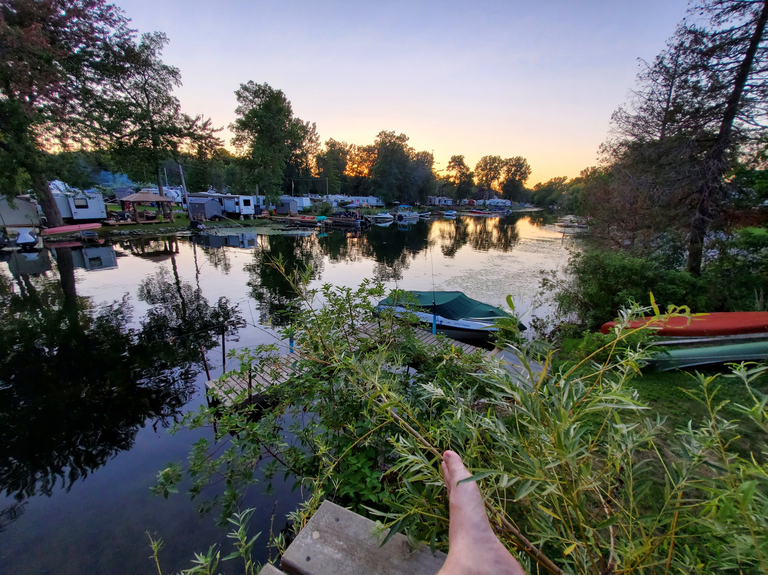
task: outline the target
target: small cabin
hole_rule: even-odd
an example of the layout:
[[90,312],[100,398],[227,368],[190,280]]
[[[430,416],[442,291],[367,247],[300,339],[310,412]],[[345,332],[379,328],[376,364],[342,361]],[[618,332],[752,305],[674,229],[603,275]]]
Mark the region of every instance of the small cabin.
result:
[[275,213],[282,215],[296,213],[298,212],[298,205],[295,198],[289,197],[284,197],[280,199],[280,204],[275,207]]
[[191,219],[204,221],[216,218],[221,218],[222,214],[222,208],[218,200],[213,197],[191,197],[189,200],[189,213]]

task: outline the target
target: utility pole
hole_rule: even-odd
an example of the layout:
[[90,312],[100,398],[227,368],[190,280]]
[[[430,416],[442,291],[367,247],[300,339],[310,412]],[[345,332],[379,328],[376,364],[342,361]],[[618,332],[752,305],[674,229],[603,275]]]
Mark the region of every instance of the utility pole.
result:
[[164,167],[165,179],[165,183],[166,187],[169,187],[167,171],[167,168]]

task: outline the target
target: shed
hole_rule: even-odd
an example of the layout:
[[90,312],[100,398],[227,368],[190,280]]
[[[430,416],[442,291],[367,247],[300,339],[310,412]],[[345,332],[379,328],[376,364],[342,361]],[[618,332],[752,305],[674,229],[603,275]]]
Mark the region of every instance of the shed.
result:
[[222,215],[222,208],[218,200],[212,197],[191,197],[189,200],[189,210],[190,218],[192,219],[205,221],[211,219],[216,216],[221,217]]
[[298,213],[298,204],[294,198],[286,197],[288,198],[281,198],[280,205],[276,206],[275,212],[282,215],[292,213]]

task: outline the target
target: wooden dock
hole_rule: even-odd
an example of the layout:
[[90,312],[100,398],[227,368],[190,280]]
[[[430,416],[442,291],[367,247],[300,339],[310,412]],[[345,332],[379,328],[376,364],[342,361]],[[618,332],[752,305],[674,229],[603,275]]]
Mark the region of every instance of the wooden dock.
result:
[[[206,384],[207,389],[213,392],[224,404],[231,405],[237,397],[247,390],[250,403],[261,401],[269,387],[283,383],[295,374],[295,364],[300,355],[295,351],[282,356],[266,358],[261,362],[258,370],[248,375],[241,374],[231,375],[222,380],[209,380]],[[446,343],[468,354],[481,353],[490,359],[498,361],[502,367],[517,377],[528,377],[527,373],[517,357],[508,351],[496,349],[490,351],[451,338],[440,336],[440,338],[428,331],[413,327],[413,332],[416,338],[428,347],[437,348]],[[359,332],[364,335],[373,333],[376,324],[367,324],[359,328]],[[543,365],[533,364],[534,372],[540,373],[543,369]]]
[[290,545],[282,557],[279,568],[269,564],[260,571],[260,575],[433,575],[439,571],[447,556],[439,551],[432,554],[426,545],[413,550],[404,535],[396,534],[382,547],[381,542],[386,538],[388,530],[376,534],[376,523],[326,500]]

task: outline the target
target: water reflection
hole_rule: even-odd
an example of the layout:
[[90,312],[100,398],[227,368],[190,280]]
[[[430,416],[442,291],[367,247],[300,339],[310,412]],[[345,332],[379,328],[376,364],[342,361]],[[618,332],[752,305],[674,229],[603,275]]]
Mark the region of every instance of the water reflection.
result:
[[254,252],[253,262],[246,265],[245,269],[249,275],[248,285],[251,297],[257,302],[261,323],[277,326],[289,325],[291,311],[297,309],[299,296],[284,275],[272,263],[277,261],[281,262],[287,276],[292,277],[296,274],[310,273],[312,280],[321,277],[323,268],[322,253],[316,237],[307,236],[270,235],[260,239],[261,244],[260,249]]
[[[230,337],[243,324],[238,311],[225,297],[211,306],[201,293],[163,269],[142,283],[139,296],[152,306],[138,328],[132,327],[132,309],[127,296],[110,304],[96,305],[91,299],[77,295],[75,268],[94,269],[91,252],[58,247],[55,251],[55,273],[46,273],[51,261],[47,251],[40,252],[38,265],[8,265],[13,277],[0,272],[0,406],[0,488],[17,502],[0,511],[0,523],[14,520],[23,510],[22,501],[37,494],[50,496],[58,485],[67,490],[119,453],[132,447],[138,430],[147,424],[165,427],[179,415],[195,389],[192,384],[202,361],[201,351],[216,345],[215,335]],[[109,263],[109,250],[99,256]],[[176,257],[172,246],[169,257]]]

